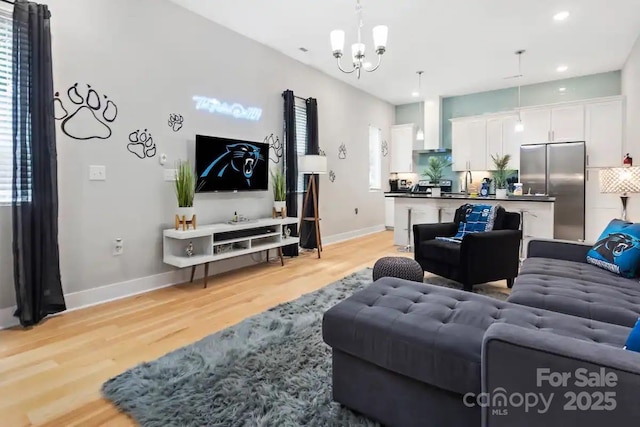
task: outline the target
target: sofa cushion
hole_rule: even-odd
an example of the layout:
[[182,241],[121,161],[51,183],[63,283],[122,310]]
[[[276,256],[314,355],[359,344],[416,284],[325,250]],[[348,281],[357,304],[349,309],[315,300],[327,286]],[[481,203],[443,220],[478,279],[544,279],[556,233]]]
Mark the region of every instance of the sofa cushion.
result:
[[427,259],[443,263],[449,265],[459,265],[460,261],[461,244],[442,240],[428,240],[420,243],[420,249],[419,253],[421,258]]
[[621,278],[615,274],[586,263],[544,258],[529,258],[524,261],[508,301],[520,304],[630,327],[640,315],[640,284],[637,280]]
[[382,278],[363,290],[341,302],[326,312],[323,319],[323,337],[325,342],[332,347],[386,369],[450,391],[460,393],[479,392],[481,385],[481,352],[483,335],[492,323],[502,322],[622,348],[629,332],[626,328],[504,302],[480,295],[447,288],[416,283],[394,278]]
[[615,219],[610,222],[586,257],[587,262],[596,266],[613,272],[623,277],[632,278],[637,276],[638,266],[640,262],[640,224],[636,224],[616,219]]
[[547,275],[551,277],[573,279],[582,282],[587,282],[624,289],[635,295],[640,295],[640,284],[637,280],[622,278],[615,274],[584,262],[577,262],[545,258],[527,258],[522,264],[519,275],[524,276],[530,274],[536,274]]

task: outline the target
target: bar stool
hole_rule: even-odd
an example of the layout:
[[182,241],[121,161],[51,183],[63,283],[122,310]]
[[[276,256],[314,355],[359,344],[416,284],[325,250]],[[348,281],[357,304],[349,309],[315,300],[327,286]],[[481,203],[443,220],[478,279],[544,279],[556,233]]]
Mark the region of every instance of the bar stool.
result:
[[401,247],[397,250],[400,252],[404,252],[408,253],[412,252],[411,238],[412,224],[412,211],[413,209],[410,205],[407,209],[407,219],[408,223],[407,230],[407,244],[403,247]]

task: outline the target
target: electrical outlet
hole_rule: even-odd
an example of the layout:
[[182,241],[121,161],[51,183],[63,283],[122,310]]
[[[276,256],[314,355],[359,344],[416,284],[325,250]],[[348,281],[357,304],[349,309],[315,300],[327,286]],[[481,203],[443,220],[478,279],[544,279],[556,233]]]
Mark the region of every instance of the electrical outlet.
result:
[[90,165],[89,168],[89,180],[92,181],[105,181],[106,179],[106,166],[102,165]]
[[122,255],[124,251],[123,240],[122,238],[116,238],[113,243],[113,255],[116,256]]
[[176,171],[177,173],[176,169],[164,169],[164,180],[167,181],[175,181]]

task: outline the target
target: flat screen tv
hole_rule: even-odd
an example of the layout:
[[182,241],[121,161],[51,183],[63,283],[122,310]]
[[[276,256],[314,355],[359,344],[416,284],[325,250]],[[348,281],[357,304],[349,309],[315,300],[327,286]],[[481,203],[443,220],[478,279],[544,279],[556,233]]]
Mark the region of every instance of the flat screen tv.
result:
[[236,191],[248,191],[252,190],[263,191],[268,190],[268,157],[269,144],[200,135],[196,135],[196,169],[197,179],[196,192]]

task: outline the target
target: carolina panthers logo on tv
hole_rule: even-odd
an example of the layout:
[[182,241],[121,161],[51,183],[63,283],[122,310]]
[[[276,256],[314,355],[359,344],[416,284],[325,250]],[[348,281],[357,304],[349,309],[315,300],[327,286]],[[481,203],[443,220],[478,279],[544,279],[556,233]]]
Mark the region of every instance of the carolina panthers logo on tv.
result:
[[614,262],[616,257],[622,256],[625,252],[639,245],[640,241],[627,234],[621,233],[613,233],[600,240],[594,245],[593,249],[605,260],[612,263]]
[[202,179],[212,176],[221,178],[233,174],[237,174],[241,175],[246,179],[247,185],[251,186],[251,181],[256,166],[260,161],[264,161],[264,157],[260,153],[260,149],[254,145],[246,143],[236,143],[225,146],[227,151],[214,160],[204,171],[201,175]]

